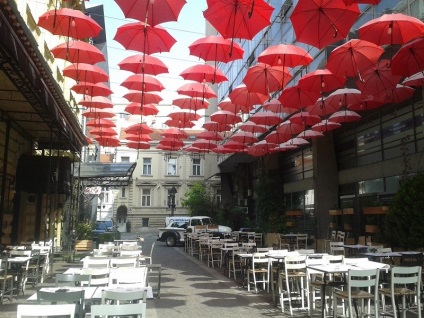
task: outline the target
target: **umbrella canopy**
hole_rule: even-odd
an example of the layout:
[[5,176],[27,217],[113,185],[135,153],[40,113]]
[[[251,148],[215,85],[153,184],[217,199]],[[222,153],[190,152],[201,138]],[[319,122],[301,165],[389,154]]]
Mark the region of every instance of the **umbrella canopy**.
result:
[[268,101],[263,104],[263,109],[276,113],[290,113],[294,112],[298,110],[298,108],[292,108],[284,107],[284,105],[277,99],[273,99],[269,101]]
[[151,137],[149,135],[145,134],[140,135],[134,134],[126,134],[125,139],[130,141],[141,142],[147,142],[152,141]]
[[363,99],[360,103],[357,103],[351,104],[347,106],[348,109],[354,111],[364,111],[378,108],[384,105],[384,103],[373,98]]
[[241,152],[245,150],[246,148],[245,144],[232,140],[230,140],[226,142],[222,145],[227,149],[233,150],[231,151],[233,152]]
[[393,87],[381,92],[378,95],[374,96],[376,101],[378,101],[386,104],[387,103],[400,103],[410,98],[414,95],[415,89],[412,88],[407,86],[403,86],[399,84],[395,87]]
[[166,137],[182,139],[186,139],[188,138],[188,134],[185,131],[178,128],[169,128],[162,133],[162,136]]
[[222,111],[217,111],[210,115],[210,120],[225,125],[232,125],[241,122],[241,118],[237,115],[231,112],[220,110]]
[[231,130],[231,126],[228,124],[224,123],[220,123],[213,121],[207,121],[209,122],[205,122],[202,127],[207,130],[212,131],[220,132],[229,131]]
[[424,35],[424,24],[420,19],[400,13],[393,13],[391,14],[385,14],[380,17],[373,19],[361,26],[358,30],[360,39],[369,41],[379,45],[384,45],[403,44],[411,40]]
[[378,95],[388,89],[395,88],[403,76],[393,75],[390,66],[390,61],[385,59],[378,62],[376,66],[367,70],[363,74],[363,81],[357,80],[356,83],[358,87],[364,95]]
[[238,128],[243,131],[253,133],[264,133],[268,131],[268,129],[267,127],[263,125],[259,125],[251,121],[245,121],[247,122],[243,122]]
[[287,68],[282,66],[271,66],[267,64],[263,63],[259,63],[255,65],[248,68],[247,73],[243,79],[243,82],[249,92],[255,92],[260,93],[266,95],[283,89],[288,82],[292,79],[292,76]]
[[56,9],[48,11],[40,16],[37,25],[48,31],[54,35],[57,35],[69,37],[76,39],[84,39],[92,37],[97,37],[102,29],[102,28],[96,21],[79,10],[64,8],[60,9]]
[[258,138],[252,133],[242,131],[238,131],[230,137],[230,140],[233,140],[242,143],[247,144],[254,143],[258,141]]
[[168,73],[168,68],[159,58],[148,55],[143,53],[138,53],[140,54],[132,55],[124,59],[118,63],[120,70],[124,70],[138,74],[142,73],[147,74],[153,75],[157,75],[165,73]]
[[112,118],[116,115],[112,112],[112,109],[108,110],[109,109],[99,109],[94,108],[87,110],[82,113],[83,116],[89,118]]
[[169,119],[165,121],[165,124],[170,127],[181,128],[190,128],[194,127],[194,123],[190,121],[183,121],[171,119]]
[[180,97],[176,99],[173,100],[172,104],[179,107],[179,108],[184,109],[191,110],[195,112],[202,109],[207,109],[209,105],[209,103],[206,99],[187,97],[189,96],[185,97]]
[[87,82],[94,83],[103,82],[107,82],[109,78],[108,74],[104,70],[97,66],[89,64],[83,63],[75,63],[68,66],[63,69],[63,76],[71,78],[78,82]]
[[100,108],[98,109],[112,108],[113,104],[111,100],[105,97],[101,96],[93,96],[95,97],[88,96],[84,96],[86,97],[77,104],[84,106],[88,108]]
[[98,143],[100,145],[104,147],[117,147],[121,145],[120,141],[119,140],[116,136],[100,136],[94,138]]
[[305,111],[306,111],[313,115],[324,116],[326,116],[335,112],[339,110],[341,106],[337,103],[329,103],[327,102],[327,98],[322,98],[317,100],[315,104],[307,107],[306,106]]
[[208,151],[213,149],[217,147],[217,145],[215,141],[203,139],[198,139],[192,143],[192,146],[201,150]]
[[196,81],[200,83],[210,82],[211,83],[220,83],[228,80],[228,79],[221,70],[211,65],[207,64],[199,64],[189,67],[179,74],[183,79]]
[[[309,91],[301,89],[298,85],[287,88],[285,88],[278,99],[282,104],[286,108],[293,110],[298,110],[314,104],[320,96],[319,92],[315,91]],[[290,111],[291,114],[294,111]]]
[[174,111],[176,112],[171,112],[168,116],[173,120],[184,122],[195,121],[200,119],[201,117],[200,115],[193,112],[187,111]]
[[402,81],[402,85],[407,86],[419,87],[424,85],[424,76],[423,72],[418,72],[420,73],[413,74],[413,75],[406,78]]
[[125,144],[126,147],[138,150],[143,150],[150,149],[150,144],[146,142],[140,141],[130,141]]
[[263,51],[258,57],[258,62],[265,63],[269,65],[274,66],[293,67],[302,65],[305,66],[310,64],[313,59],[309,53],[301,47],[289,44],[277,44],[279,45],[270,46]]
[[110,120],[106,119],[98,118],[97,118],[87,121],[86,126],[91,127],[116,127],[116,124]]
[[270,111],[262,111],[254,114],[250,117],[250,121],[259,125],[272,126],[280,124],[283,120],[283,119],[274,113]]
[[184,84],[178,88],[176,89],[177,93],[195,98],[207,99],[211,98],[215,98],[217,97],[216,93],[212,90],[212,88],[205,84],[204,83],[192,82],[193,83],[188,83]]
[[337,110],[343,107],[346,107],[351,104],[355,104],[359,103],[366,98],[359,90],[350,88],[343,88],[335,91],[325,98],[324,102],[326,106],[329,106]]
[[409,42],[403,45],[393,57],[392,59],[391,68],[393,74],[405,76],[410,76],[420,72],[424,72],[424,38],[420,37]]
[[94,64],[105,61],[104,55],[97,47],[90,43],[82,41],[76,41],[70,40],[66,43],[62,43],[56,46],[50,50],[54,57],[60,59],[66,60],[72,63],[81,63]]
[[225,63],[243,58],[244,50],[239,44],[228,39],[224,39],[221,35],[210,35],[199,39],[195,41],[189,45],[189,50],[191,55],[196,56],[206,61],[222,62]]
[[150,75],[144,74],[134,74],[132,75],[131,75],[127,78],[121,83],[121,86],[125,87],[131,90],[141,90],[146,92],[151,91],[160,91],[164,89],[165,88],[161,82],[156,78]]
[[308,129],[302,132],[297,135],[298,138],[302,138],[307,140],[309,139],[313,139],[317,138],[322,137],[325,135],[321,133],[323,132]]
[[235,114],[240,113],[238,112],[245,113],[249,113],[252,109],[253,108],[245,105],[241,105],[233,103],[227,96],[226,98],[219,103],[218,106],[221,110],[229,111]]
[[298,87],[306,91],[313,91],[322,93],[332,91],[336,89],[340,88],[344,85],[346,78],[338,76],[334,74],[330,71],[326,69],[319,69],[308,73],[301,78],[298,83]]
[[361,116],[355,112],[347,109],[345,109],[340,111],[339,111],[332,114],[328,119],[329,122],[343,123],[348,122],[352,122],[357,121],[361,119]]
[[184,5],[186,4],[186,0],[157,0],[153,1],[149,0],[115,0],[115,1],[121,9],[125,17],[135,19],[146,23],[153,26],[166,22],[173,21],[177,21],[180,12]]
[[336,75],[346,77],[361,77],[362,72],[365,70],[375,66],[384,51],[380,46],[368,41],[356,39],[353,39],[335,48],[331,53],[326,64],[326,68]]
[[320,122],[321,122],[321,118],[317,115],[314,115],[304,111],[299,112],[293,115],[289,118],[290,122],[296,124],[303,126],[312,126]]
[[109,127],[96,127],[89,130],[90,134],[94,135],[103,136],[116,136],[117,134],[117,133],[113,128]]
[[361,4],[368,4],[375,5],[379,4],[381,0],[343,0],[343,2],[347,5],[356,4],[354,3]]
[[307,140],[299,137],[295,137],[295,138],[290,139],[286,142],[280,145],[281,147],[285,147],[290,146],[288,147],[295,146],[297,147],[307,145],[310,143]]
[[263,0],[257,0],[253,1],[247,0],[228,0],[224,1],[216,0],[207,0],[208,8],[202,13],[207,21],[225,38],[235,38],[251,40],[260,31],[271,24],[271,16],[274,10],[275,9]]
[[129,90],[123,97],[129,101],[132,102],[138,102],[142,104],[158,104],[161,100],[162,102],[162,97],[157,94],[154,92],[147,92],[135,90]]
[[159,143],[160,145],[169,146],[173,148],[180,148],[184,146],[184,142],[177,138],[167,137],[165,137],[165,138],[159,141]]
[[81,94],[91,96],[101,96],[106,97],[112,94],[113,93],[111,89],[105,84],[101,82],[96,83],[84,82],[79,82],[71,87],[71,90],[78,94]]
[[203,139],[208,140],[219,141],[223,140],[223,137],[215,131],[204,131],[200,133],[197,136],[198,139]]
[[125,129],[124,130],[125,133],[132,134],[140,134],[138,135],[146,134],[150,134],[154,131],[152,129],[145,124],[143,123],[139,123],[130,126]]
[[273,149],[278,145],[273,143],[269,143],[265,140],[263,140],[261,141],[256,143],[251,146],[247,149],[247,153],[255,157],[258,157],[266,155],[270,153],[272,149]]
[[276,128],[276,132],[282,135],[287,135],[291,136],[299,133],[304,130],[304,125],[302,124],[298,124],[294,123],[289,120],[287,120],[282,123]]
[[324,120],[319,123],[312,126],[311,129],[315,131],[322,132],[331,131],[341,127],[341,124],[336,122],[326,120]]
[[132,22],[134,23],[129,23],[122,26],[118,27],[114,40],[120,43],[125,49],[133,50],[147,54],[159,53],[164,52],[169,52],[172,47],[177,41],[171,36],[167,30],[159,26],[151,26],[142,22]]
[[265,140],[270,143],[279,144],[283,143],[290,139],[293,136],[290,134],[279,133],[278,131],[274,131],[265,137]]
[[297,41],[308,44],[320,49],[337,41],[345,39],[348,35],[351,28],[356,20],[360,16],[360,11],[357,4],[346,6],[343,1],[325,0],[299,0],[290,17],[296,35]]
[[157,115],[159,111],[155,105],[151,104],[146,104],[142,105],[141,103],[136,102],[132,102],[125,107],[125,111],[131,114],[136,115],[148,116],[153,115]]
[[275,153],[287,151],[292,150],[297,148],[299,147],[295,145],[291,145],[284,143],[282,143],[278,145],[269,152],[274,153]]
[[230,92],[228,96],[230,99],[234,104],[243,105],[247,107],[252,107],[250,106],[262,104],[268,99],[268,96],[264,94],[256,92],[250,92],[247,88],[245,84],[240,84]]

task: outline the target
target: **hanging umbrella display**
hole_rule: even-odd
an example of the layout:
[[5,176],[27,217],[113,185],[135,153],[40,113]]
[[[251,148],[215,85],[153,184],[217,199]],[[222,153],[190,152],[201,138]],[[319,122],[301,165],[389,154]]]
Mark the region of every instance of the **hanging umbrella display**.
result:
[[179,74],[183,79],[188,80],[192,80],[200,83],[204,83],[209,82],[207,83],[217,84],[228,80],[224,73],[218,68],[208,64],[198,64],[187,68]]
[[292,135],[290,134],[279,133],[278,131],[274,131],[265,137],[265,140],[269,143],[280,144],[285,142],[291,138],[292,138]]
[[188,134],[183,130],[176,128],[169,128],[162,133],[162,136],[167,137],[181,139],[186,139],[188,138]]
[[246,148],[245,144],[232,140],[226,141],[223,145],[225,148],[230,150],[233,152],[238,152],[236,153],[242,152],[246,150]]
[[243,80],[244,85],[245,84],[248,91],[260,93],[264,95],[269,95],[269,94],[283,89],[288,82],[292,79],[292,76],[287,68],[282,66],[271,66],[267,64],[263,63],[259,63],[249,68]]
[[319,69],[308,73],[301,78],[300,78],[298,83],[298,87],[306,91],[313,91],[321,93],[332,91],[336,89],[341,88],[345,83],[346,78],[338,76],[334,74],[330,71],[326,69]]
[[152,141],[151,137],[149,135],[145,134],[140,135],[134,134],[126,134],[125,137],[126,140],[138,142],[147,142]]
[[278,144],[268,143],[265,139],[254,144],[247,149],[247,153],[255,157],[258,157],[266,155],[270,153],[272,149],[274,149],[277,145]]
[[219,0],[207,0],[208,7],[203,13],[206,20],[225,38],[237,38],[251,40],[260,31],[271,24],[271,16],[274,10],[275,9],[263,0],[248,1],[232,0],[221,1]]
[[401,84],[405,86],[408,86],[419,87],[424,85],[424,76],[423,72],[421,72],[414,74],[404,79]]
[[245,121],[247,122],[243,122],[238,128],[243,131],[253,133],[264,133],[268,131],[268,129],[267,127],[263,125],[259,125],[251,121]]
[[173,120],[185,122],[194,121],[198,120],[202,117],[200,115],[189,111],[173,111],[175,112],[171,112],[168,116]]
[[424,23],[420,20],[414,17],[400,13],[393,13],[389,14],[384,14],[380,17],[373,19],[358,28],[360,39],[369,41],[378,45],[390,45],[399,44],[401,45],[411,40],[424,35]]
[[[320,96],[320,93],[316,91],[307,91],[302,89],[297,85],[287,88],[285,88],[278,99],[282,104],[286,108],[293,110],[298,110],[314,104]],[[293,111],[289,112],[292,113]]]
[[231,112],[235,114],[240,113],[248,113],[254,108],[245,105],[241,105],[233,103],[227,96],[226,98],[219,103],[218,106],[221,110],[223,110]]
[[56,46],[50,50],[54,57],[58,59],[62,59],[68,61],[72,63],[81,63],[94,64],[105,61],[104,54],[95,46],[87,42],[70,40],[66,43],[62,43]]
[[287,120],[282,123],[276,128],[276,132],[282,135],[287,135],[291,136],[299,133],[304,130],[304,128],[305,126],[301,124],[297,124],[290,121],[291,120]]
[[[359,103],[366,98],[359,90],[350,88],[343,88],[335,91],[325,98],[324,101],[325,106],[323,107],[328,107],[336,111],[351,104],[355,104]],[[317,115],[321,115],[318,112]]]
[[109,127],[97,127],[89,130],[89,131],[91,135],[106,136],[116,136],[117,134],[117,133],[113,128]]
[[198,139],[192,143],[192,146],[201,150],[208,151],[209,151],[217,147],[217,145],[215,141],[203,139]]
[[290,139],[286,142],[280,145],[280,146],[285,147],[290,146],[288,147],[293,146],[299,147],[302,146],[309,145],[309,142],[305,139],[299,137],[295,137],[295,138]]
[[252,133],[242,131],[238,131],[230,137],[230,140],[233,140],[244,144],[248,144],[258,142],[258,138]]
[[141,103],[133,102],[126,106],[124,111],[134,115],[140,115],[144,116],[157,115],[159,111],[155,105],[151,104],[146,104],[142,105]]
[[130,134],[140,134],[138,135],[147,134],[151,134],[153,131],[150,127],[143,123],[139,123],[130,126],[124,129],[124,132]]
[[118,27],[114,40],[120,43],[126,50],[133,50],[147,54],[169,52],[172,47],[177,41],[163,28],[159,26],[154,27],[141,22],[132,22],[134,23],[129,23],[122,26]]
[[125,70],[137,74],[144,74],[157,75],[165,73],[168,73],[168,68],[159,58],[148,55],[143,53],[138,53],[140,54],[132,55],[124,59],[118,63],[120,70]]
[[341,127],[341,124],[336,122],[331,121],[331,122],[326,119],[319,123],[312,126],[311,129],[315,131],[321,132],[325,132],[334,130]]
[[361,119],[361,116],[355,112],[347,109],[345,109],[340,111],[339,111],[332,114],[328,119],[329,122],[343,123],[348,122],[352,122],[357,121]]
[[108,86],[101,82],[96,83],[84,82],[79,82],[71,87],[71,90],[78,94],[81,94],[91,96],[101,96],[106,97],[112,94],[113,93],[111,89]]
[[220,110],[222,111],[217,111],[211,114],[210,117],[211,121],[212,121],[225,125],[233,125],[237,123],[241,122],[241,117],[231,112]]
[[229,124],[225,123],[220,123],[213,121],[207,121],[209,122],[205,122],[202,127],[207,130],[212,131],[220,132],[229,131],[231,130],[231,126]]
[[230,92],[228,96],[230,99],[234,104],[243,105],[247,107],[252,107],[250,106],[262,104],[268,99],[268,96],[264,94],[256,92],[250,92],[247,88],[245,84],[240,84]]
[[268,101],[263,104],[263,109],[276,113],[290,113],[298,111],[298,108],[292,108],[284,107],[282,103],[277,99],[273,99],[269,101]]
[[150,75],[144,74],[135,74],[131,75],[122,82],[121,85],[122,86],[129,89],[130,90],[138,90],[147,92],[150,91],[161,91],[165,88],[161,82],[156,78]]
[[87,82],[94,83],[103,82],[107,82],[109,78],[108,74],[104,70],[97,66],[89,64],[83,63],[75,63],[68,66],[63,69],[63,76],[71,78],[78,82]]
[[234,151],[230,149],[226,148],[222,145],[218,145],[215,149],[212,150],[213,152],[219,154],[217,155],[223,154],[227,154],[234,153]]
[[249,118],[250,120],[251,121],[259,125],[272,126],[280,124],[283,120],[283,119],[274,113],[270,111],[262,111],[254,114]]
[[385,104],[381,101],[377,101],[376,99],[372,98],[367,98],[358,103],[351,104],[347,106],[348,109],[354,111],[364,111],[378,108],[384,105]]
[[184,142],[179,139],[176,138],[166,137],[158,142],[160,143],[158,144],[162,145],[167,146],[174,148],[180,148],[184,146]]
[[298,125],[305,126],[312,126],[320,122],[321,122],[321,118],[317,115],[309,114],[308,112],[302,111],[293,115],[289,118],[290,122]]
[[212,88],[205,84],[204,83],[192,82],[193,83],[188,83],[184,84],[178,88],[176,89],[177,93],[195,98],[208,99],[217,97],[216,93],[212,90]]
[[92,108],[87,110],[82,113],[83,116],[89,118],[112,118],[116,115],[112,112],[112,109],[108,110],[109,109],[100,109]]
[[92,37],[97,37],[102,29],[102,28],[96,21],[79,10],[65,8],[60,9],[56,9],[48,11],[39,17],[37,25],[50,32],[51,34],[69,37],[76,39],[84,39]]
[[184,0],[115,0],[115,1],[121,9],[125,17],[141,21],[153,26],[161,23],[173,21],[177,21],[180,12],[183,7],[187,2]]
[[274,148],[269,151],[272,153],[276,153],[283,152],[291,150],[298,148],[298,146],[294,145],[284,144],[286,143],[281,143]]
[[317,138],[322,137],[325,135],[321,133],[323,132],[307,129],[297,135],[298,138],[302,138],[307,140],[309,139],[313,139]]
[[392,59],[391,68],[393,74],[405,76],[410,76],[420,72],[424,72],[424,38],[420,37],[409,42],[403,45],[393,57]]
[[100,145],[104,147],[117,147],[121,145],[120,141],[119,140],[116,136],[100,136],[94,138],[98,143]]
[[386,59],[378,62],[378,64],[374,67],[365,71],[363,74],[363,82],[357,79],[356,83],[358,87],[364,95],[377,95],[384,91],[388,89],[395,88],[397,84],[398,84],[402,77],[397,75],[393,75],[390,66],[390,61]]
[[239,44],[228,39],[224,39],[221,35],[210,35],[199,39],[195,41],[189,45],[189,50],[191,55],[196,56],[206,61],[221,62],[226,63],[243,58],[244,50]]
[[138,102],[142,104],[158,104],[161,100],[162,102],[162,97],[157,94],[153,92],[147,92],[135,90],[131,90],[122,96],[126,99],[131,102]]
[[145,150],[150,149],[150,144],[146,142],[138,141],[130,141],[125,144],[126,147],[138,150]]
[[403,86],[399,84],[395,87],[389,88],[384,91],[381,91],[380,94],[374,96],[375,100],[379,101],[385,104],[388,103],[400,103],[410,98],[414,95],[415,89],[412,88],[407,86]]
[[204,131],[200,133],[197,136],[198,139],[202,139],[215,141],[219,141],[223,140],[223,138],[218,132],[212,131]]
[[170,127],[181,128],[190,128],[194,127],[194,123],[190,121],[182,121],[170,119],[169,119],[165,121],[165,124]]
[[325,0],[299,0],[296,5],[290,17],[297,40],[297,41],[311,45],[317,48],[321,49],[330,44],[345,39],[348,35],[351,28],[361,13],[357,4],[346,6],[343,1]]
[[196,112],[199,110],[203,109],[207,109],[209,107],[209,103],[206,99],[187,97],[183,97],[183,96],[173,100],[172,104],[179,107],[179,108],[189,110]]
[[279,66],[288,67],[305,66],[310,64],[313,59],[309,53],[301,47],[289,44],[277,44],[279,45],[270,46],[263,51],[258,57],[258,62],[265,63],[272,66]]
[[368,41],[356,39],[353,39],[337,47],[331,52],[326,65],[326,69],[339,76],[348,77],[359,77],[360,79],[363,71],[375,66],[384,51],[380,46]]
[[317,115],[323,117],[333,113],[339,110],[341,106],[337,103],[327,103],[327,98],[321,98],[317,100],[315,104],[307,107],[304,110],[308,112],[313,115]]
[[116,127],[116,124],[110,120],[101,118],[97,118],[87,121],[86,126],[91,127]]
[[88,108],[100,108],[98,109],[112,108],[113,104],[111,100],[105,97],[101,96],[97,96],[91,97],[92,96],[87,96],[77,104],[84,106]]

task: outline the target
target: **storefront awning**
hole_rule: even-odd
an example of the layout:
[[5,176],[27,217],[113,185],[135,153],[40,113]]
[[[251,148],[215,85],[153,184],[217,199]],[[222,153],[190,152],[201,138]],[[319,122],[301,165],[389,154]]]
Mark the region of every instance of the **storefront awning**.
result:
[[120,187],[128,185],[131,177],[136,166],[136,163],[125,162],[123,163],[79,163],[80,170],[78,174],[78,169],[75,169],[76,173],[74,177],[79,178],[81,183],[86,187]]

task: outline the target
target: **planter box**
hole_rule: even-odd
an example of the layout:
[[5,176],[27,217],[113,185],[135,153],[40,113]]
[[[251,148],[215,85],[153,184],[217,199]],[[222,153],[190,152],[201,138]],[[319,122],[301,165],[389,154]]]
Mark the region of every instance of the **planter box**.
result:
[[363,207],[363,213],[366,214],[374,214],[372,215],[381,214],[386,214],[388,211],[389,207],[387,206],[377,206],[375,207]]
[[343,208],[343,215],[353,215],[354,213],[354,208]]
[[342,210],[329,210],[329,215],[342,215]]
[[352,225],[348,224],[344,224],[344,230],[347,231],[351,231],[352,229]]
[[93,241],[91,240],[78,240],[75,242],[75,246],[74,250],[77,251],[91,252],[93,249]]
[[287,221],[286,224],[287,227],[291,227],[295,226],[295,222],[291,221]]
[[356,243],[355,240],[355,238],[351,237],[353,238],[346,238],[345,240],[345,244],[352,244],[352,245]]
[[365,232],[368,233],[380,233],[380,227],[377,225],[365,225]]
[[303,216],[303,211],[301,210],[290,210],[285,212],[286,214],[286,216]]

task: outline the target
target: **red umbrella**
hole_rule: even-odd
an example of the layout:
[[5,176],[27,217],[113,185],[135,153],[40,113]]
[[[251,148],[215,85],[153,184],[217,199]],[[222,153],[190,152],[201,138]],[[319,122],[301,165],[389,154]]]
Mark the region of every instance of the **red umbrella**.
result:
[[339,111],[332,114],[328,119],[329,122],[333,122],[340,123],[357,121],[361,119],[361,116],[355,112],[347,109],[346,109]]
[[[343,88],[337,90],[333,92],[328,96],[324,100],[325,105],[337,110],[343,107],[347,107],[348,105],[353,104],[359,103],[367,97],[363,95],[360,90],[349,88]],[[321,114],[316,114],[319,115]]]
[[283,120],[283,119],[274,113],[270,111],[261,111],[263,112],[258,112],[254,114],[250,117],[250,121],[251,121],[259,125],[272,126],[280,124]]
[[261,63],[256,64],[256,65],[249,67],[247,73],[243,79],[243,82],[249,92],[255,92],[267,95],[282,89],[292,78],[292,76],[289,72],[287,68],[282,66],[271,66],[267,64]]
[[312,126],[320,122],[321,122],[321,118],[317,115],[310,114],[307,112],[302,111],[293,115],[289,118],[290,122],[296,124],[303,126]]
[[112,118],[116,115],[111,111],[113,110],[108,111],[107,109],[102,109],[102,110],[94,108],[95,109],[90,109],[83,112],[82,115],[88,118]]
[[107,82],[109,78],[108,74],[104,70],[97,66],[89,64],[83,63],[75,63],[68,66],[63,69],[63,76],[71,78],[79,82],[87,82],[94,83],[103,82]]
[[245,121],[247,122],[243,122],[238,128],[243,131],[253,133],[264,133],[268,131],[268,129],[267,127],[263,125],[259,125],[251,121]]
[[401,76],[393,75],[390,66],[389,68],[390,62],[389,60],[381,60],[376,66],[370,69],[366,70],[363,74],[363,81],[357,80],[356,83],[358,87],[364,95],[377,95],[382,92],[388,89],[395,88],[401,79]]
[[315,131],[322,132],[324,132],[334,130],[341,127],[341,124],[336,122],[331,122],[327,120],[324,120],[319,123],[312,126],[311,129]]
[[231,126],[228,124],[224,123],[220,123],[213,121],[207,121],[209,122],[205,122],[202,127],[207,130],[212,131],[220,132],[227,131],[231,130]]
[[159,141],[160,146],[161,145],[168,146],[175,148],[180,148],[184,146],[184,142],[179,139],[176,138],[166,137],[165,138]]
[[181,150],[181,147],[171,146],[159,144],[155,147],[158,149],[166,151],[177,151]]
[[135,19],[146,23],[153,26],[165,22],[173,21],[177,21],[179,13],[187,1],[183,0],[114,0],[116,2],[123,12],[125,17]]
[[359,38],[365,40],[372,42],[378,45],[384,45],[403,44],[411,40],[424,35],[424,23],[420,20],[414,17],[400,13],[394,13],[390,14],[385,14],[380,17],[371,20],[358,28],[359,34]]
[[365,99],[363,100],[359,103],[352,104],[347,107],[349,110],[356,111],[364,111],[381,107],[384,103],[380,101],[378,101],[373,98],[368,98],[370,99]]
[[375,5],[379,4],[381,0],[343,0],[344,2],[347,6],[353,4],[368,4]]
[[424,38],[422,37],[413,40],[403,45],[393,57],[392,59],[391,66],[392,73],[397,75],[410,76],[419,72],[424,72]]
[[97,37],[102,29],[102,28],[96,21],[79,10],[64,8],[60,9],[56,9],[48,11],[40,16],[37,25],[43,28],[53,34],[56,35],[71,37],[75,39],[84,39],[92,37]]
[[296,85],[288,88],[285,88],[278,99],[282,104],[286,108],[290,109],[292,114],[293,110],[298,110],[311,105],[314,105],[317,100],[320,96],[319,92],[313,91],[307,91],[303,89]]
[[361,77],[362,72],[365,70],[375,66],[384,51],[381,47],[371,42],[355,39],[353,39],[335,48],[331,53],[326,64],[326,68],[336,75],[350,77]]
[[66,43],[62,43],[56,46],[50,50],[54,57],[60,59],[66,60],[72,63],[81,63],[94,64],[105,61],[104,54],[95,46],[90,43],[82,41],[74,41],[70,40]]
[[191,146],[193,145],[190,145],[183,147],[182,150],[191,153],[195,153],[200,154],[207,153],[212,150],[213,152],[216,148],[216,147],[212,149],[205,149],[207,148],[202,149],[195,147]]
[[160,91],[164,89],[165,88],[161,82],[153,76],[145,74],[134,74],[132,75],[131,75],[121,83],[121,86],[125,87],[131,90],[141,90],[146,92],[151,91]]
[[281,147],[285,147],[290,146],[288,147],[295,146],[301,146],[308,145],[309,143],[308,141],[304,139],[299,137],[295,137],[280,145]]
[[222,145],[227,149],[233,150],[231,151],[233,152],[243,152],[246,148],[245,144],[232,140],[230,140],[226,142]]
[[217,143],[211,140],[202,139],[198,139],[192,143],[192,146],[199,149],[204,151],[208,151],[213,149],[217,147]]
[[141,103],[133,102],[126,106],[124,111],[134,115],[139,115],[146,116],[153,115],[157,115],[159,111],[155,105],[151,104],[146,104],[142,105]]
[[79,82],[79,83],[72,86],[71,89],[72,90],[78,94],[81,94],[91,96],[103,96],[105,97],[110,95],[113,93],[111,89],[108,86],[101,82],[96,83],[84,82]]
[[232,125],[241,122],[241,118],[237,115],[231,112],[220,110],[222,111],[217,111],[211,114],[210,117],[211,121],[212,121],[225,125]]
[[326,69],[319,69],[308,73],[301,78],[300,78],[298,83],[298,87],[306,91],[313,91],[322,93],[332,91],[341,87],[344,85],[346,78],[338,76],[334,74],[330,71]]
[[307,140],[309,139],[313,139],[325,136],[320,131],[310,130],[312,129],[308,129],[304,131],[300,133],[299,133],[297,137],[302,138]]
[[277,44],[279,45],[270,46],[261,53],[258,57],[258,62],[265,63],[269,65],[274,66],[293,67],[302,65],[305,66],[310,64],[313,59],[308,52],[307,52],[301,47],[289,44]]
[[162,136],[167,137],[182,139],[186,139],[188,138],[188,134],[183,130],[176,128],[172,128],[165,130],[162,134]]
[[388,88],[387,90],[383,91],[382,90],[380,94],[374,96],[375,100],[379,101],[386,104],[387,103],[400,103],[410,98],[414,95],[415,89],[412,88],[407,86],[397,85],[396,87]]
[[276,132],[282,135],[287,135],[291,136],[292,135],[297,134],[304,130],[304,125],[302,124],[297,124],[293,123],[289,120],[287,120],[282,123],[276,128]]
[[217,155],[221,154],[225,154],[234,153],[234,151],[228,148],[226,148],[222,145],[218,145],[215,149],[212,150],[213,152],[219,154]]
[[401,84],[405,86],[408,86],[419,87],[424,85],[424,75],[422,71],[404,79]]
[[97,118],[87,121],[86,126],[91,127],[116,127],[116,124],[110,120],[106,119],[98,118]]
[[325,0],[299,0],[290,17],[297,40],[297,41],[309,44],[320,49],[337,41],[345,39],[348,35],[352,26],[361,13],[357,4],[346,6],[343,1]]
[[195,121],[200,119],[201,117],[200,115],[189,111],[174,111],[176,112],[171,112],[168,116],[173,120],[184,122]]
[[270,153],[275,153],[282,152],[295,149],[299,147],[298,146],[292,145],[290,145],[282,143],[282,144],[277,145],[275,148],[271,149]]
[[150,134],[154,131],[152,129],[145,124],[143,123],[139,123],[130,126],[125,129],[124,130],[125,133],[132,134],[140,134],[138,135],[146,134]]
[[219,103],[218,106],[221,110],[229,111],[235,114],[240,113],[238,112],[244,113],[248,113],[254,108],[245,105],[241,105],[233,103],[227,96],[226,98]]
[[130,141],[132,142],[127,142],[125,145],[126,147],[138,150],[143,150],[150,149],[150,144],[146,142],[138,141],[139,142]]
[[97,96],[91,97],[92,96],[87,96],[77,104],[84,106],[88,108],[101,108],[99,109],[112,108],[113,104],[111,100],[105,97],[101,96]]
[[145,134],[140,135],[134,134],[126,134],[125,139],[130,141],[141,142],[147,142],[152,141],[151,137],[149,135]]
[[181,86],[176,90],[179,94],[186,95],[191,97],[204,99],[215,98],[217,97],[216,93],[209,86],[205,84],[196,82],[191,82],[193,83],[188,83],[184,84]]
[[135,55],[130,56],[122,60],[118,65],[120,69],[132,72],[138,74],[144,73],[145,74],[156,75],[166,73],[168,73],[168,68],[160,59],[143,53],[140,53]]
[[250,92],[247,88],[245,84],[240,84],[230,92],[228,96],[230,99],[234,104],[243,105],[247,107],[252,107],[250,106],[262,104],[268,99],[268,96],[264,94],[256,92]]
[[190,121],[182,121],[170,119],[169,119],[165,121],[165,124],[170,127],[181,128],[192,128],[194,125],[195,124]]
[[189,67],[179,74],[183,79],[196,81],[200,83],[210,82],[211,83],[220,83],[228,80],[224,73],[219,69],[211,65],[207,64],[199,64]]
[[298,110],[298,108],[289,108],[284,107],[282,103],[277,99],[273,99],[269,101],[268,101],[263,104],[263,109],[268,110],[266,111],[271,111],[275,113],[290,113],[294,112]]
[[223,138],[218,132],[212,131],[204,131],[200,133],[197,136],[198,139],[203,139],[208,140],[219,141],[223,140]]
[[207,100],[199,98],[185,97],[179,97],[181,98],[174,99],[172,103],[172,104],[181,108],[182,109],[192,110],[192,111],[196,112],[199,110],[203,109],[207,109],[209,105],[209,103]]
[[97,127],[89,130],[90,134],[94,135],[103,136],[116,136],[117,132],[112,128],[108,127]]
[[293,136],[290,134],[279,133],[278,131],[274,131],[265,137],[265,140],[270,143],[279,144],[283,143],[290,139]]
[[133,90],[129,90],[123,97],[129,101],[132,102],[138,102],[144,104],[158,104],[163,99],[159,95],[153,92],[148,92]]
[[263,0],[257,0],[253,1],[247,0],[228,0],[224,1],[216,0],[207,0],[208,7],[203,13],[204,16],[219,33],[225,38],[235,38],[251,40],[260,31],[271,24],[271,16],[274,10],[275,9]]
[[339,110],[341,106],[337,103],[327,103],[327,98],[320,98],[322,99],[318,99],[314,105],[309,106],[305,108],[306,111],[313,115],[324,116],[326,116],[335,112]]
[[118,28],[114,39],[126,48],[126,49],[133,50],[147,54],[159,53],[164,52],[169,52],[171,48],[177,41],[163,28],[159,26],[154,27],[141,22],[132,22],[119,27]]
[[253,156],[256,157],[262,156],[266,155],[270,153],[272,149],[274,149],[277,145],[272,143],[268,143],[266,140],[262,140],[262,141],[256,143],[249,147],[247,151],[248,154]]
[[248,144],[253,143],[258,141],[258,138],[252,133],[242,131],[238,131],[230,137],[230,140],[232,140],[246,144]]
[[121,144],[118,138],[114,136],[100,136],[94,138],[99,144],[100,145],[106,147],[116,147],[121,145]]
[[244,50],[239,44],[228,39],[224,39],[221,35],[211,35],[199,39],[195,41],[189,45],[190,54],[198,57],[206,61],[222,62],[225,63],[243,58]]

